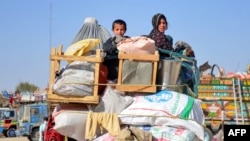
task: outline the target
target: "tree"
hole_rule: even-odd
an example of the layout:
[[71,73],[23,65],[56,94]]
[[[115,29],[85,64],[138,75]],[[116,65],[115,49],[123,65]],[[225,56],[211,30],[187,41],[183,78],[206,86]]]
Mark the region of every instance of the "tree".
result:
[[35,86],[37,85],[31,84],[28,82],[21,82],[16,86],[16,90],[24,91],[33,92],[39,87]]

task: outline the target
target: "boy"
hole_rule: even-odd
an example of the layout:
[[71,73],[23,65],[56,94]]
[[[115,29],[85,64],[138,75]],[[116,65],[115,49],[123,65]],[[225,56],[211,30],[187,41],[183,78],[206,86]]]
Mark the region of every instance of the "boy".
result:
[[127,29],[126,22],[120,19],[116,19],[118,20],[113,21],[112,26],[112,31],[114,35],[114,37],[109,38],[103,45],[103,49],[105,53],[106,51],[106,56],[105,56],[103,64],[108,67],[108,80],[116,80],[118,76],[118,66],[119,62],[118,57],[118,53],[117,44],[125,38],[128,38],[128,36],[124,36],[125,33]]

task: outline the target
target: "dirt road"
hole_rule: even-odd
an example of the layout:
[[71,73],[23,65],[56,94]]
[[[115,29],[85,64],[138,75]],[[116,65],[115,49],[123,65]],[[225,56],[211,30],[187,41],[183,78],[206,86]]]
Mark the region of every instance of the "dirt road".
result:
[[28,141],[30,140],[26,137],[6,137],[2,134],[0,132],[0,141]]
[[27,137],[9,137],[7,138],[0,138],[0,141],[29,141]]

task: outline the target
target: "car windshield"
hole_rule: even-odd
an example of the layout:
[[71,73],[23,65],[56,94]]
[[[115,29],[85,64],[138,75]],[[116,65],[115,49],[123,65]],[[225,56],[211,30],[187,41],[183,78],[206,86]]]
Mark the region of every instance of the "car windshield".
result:
[[3,119],[7,119],[11,118],[15,116],[15,112],[13,111],[4,111],[2,114],[3,118],[2,116]]
[[19,110],[19,120],[29,120],[30,111],[31,111],[30,107],[26,106],[22,106]]
[[10,112],[9,111],[5,111],[4,114],[4,118],[9,118],[10,116]]

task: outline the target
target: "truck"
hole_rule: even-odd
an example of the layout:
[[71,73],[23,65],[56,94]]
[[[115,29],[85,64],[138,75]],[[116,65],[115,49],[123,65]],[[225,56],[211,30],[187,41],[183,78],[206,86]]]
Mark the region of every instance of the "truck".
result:
[[38,141],[39,139],[39,128],[40,126],[43,122],[44,117],[48,117],[49,113],[48,108],[48,104],[45,102],[37,102],[35,103],[22,105],[19,110],[20,112],[19,118],[16,131],[15,132],[16,136],[26,136],[32,141]]
[[15,131],[17,127],[18,119],[18,113],[17,109],[13,108],[1,108],[0,111],[1,116],[0,123],[1,134],[2,132],[5,137],[15,137],[16,135],[15,136]]
[[10,109],[6,107],[5,109],[5,107],[1,107],[0,110],[0,133],[4,132],[3,131],[3,125],[2,127],[3,122],[2,121],[4,117],[4,111]]
[[221,72],[218,73],[219,75],[215,77],[214,73],[214,69],[220,70],[220,68],[217,64],[213,64],[210,75],[206,76],[200,76],[200,82],[198,88],[199,94],[199,99],[203,100],[202,106],[205,116],[205,124],[210,134],[215,135],[219,135],[219,138],[223,138],[223,134],[224,125],[249,125],[250,123],[250,79],[246,76],[250,74],[244,73],[243,77],[239,77],[239,75],[226,76]]
[[2,91],[0,95],[0,103],[2,107],[0,109],[0,131],[4,136],[9,137],[15,137],[15,133],[16,127],[18,120],[18,110],[14,107],[12,107],[16,105],[12,105],[8,102],[10,101],[11,94],[10,94],[6,91]]
[[[215,67],[219,67],[215,64],[211,69],[210,75],[213,76],[212,79],[206,79],[204,83],[203,77],[199,73],[197,69],[192,66],[188,68],[194,72],[193,78],[194,80],[192,86],[193,94],[192,96],[202,101],[202,109],[204,113],[205,117],[204,134],[204,140],[209,141],[213,140],[214,136],[221,131],[223,132],[223,126],[226,124],[232,124],[236,125],[241,124],[249,124],[250,114],[249,116],[250,98],[250,80],[248,79],[243,80],[235,77],[229,78],[220,77],[218,78],[214,77],[213,72]],[[52,53],[50,57],[51,64],[50,71],[50,81],[48,93],[48,102],[53,103],[53,102],[76,103],[98,104],[99,100],[98,93],[98,87],[99,65],[96,65],[95,71],[95,75],[98,74],[94,81],[95,85],[94,88],[93,95],[84,97],[62,96],[58,95],[52,91],[56,76],[60,71],[61,67],[60,65],[62,60],[69,60],[73,61],[78,59],[79,60],[92,61],[97,64],[101,62],[97,52],[95,58],[88,59],[88,57],[71,56],[69,57],[64,56],[62,50],[62,46],[59,46],[58,50],[52,48]],[[119,73],[118,80],[116,87],[127,91],[131,90],[136,91],[137,88],[142,88],[145,87],[141,85],[139,86],[134,85],[128,86],[122,85],[120,77],[123,73]],[[174,52],[162,51],[163,53],[167,52],[174,58],[182,57],[186,60],[190,60],[190,58],[180,55]],[[126,55],[121,54],[120,62],[125,59],[136,60],[136,56],[126,58]],[[155,83],[151,83],[147,90],[152,91],[157,87]],[[140,57],[140,55],[136,55],[141,59],[146,59],[151,58],[155,64],[155,56],[144,57]],[[154,67],[153,69],[152,80],[156,79],[155,75],[157,71]],[[119,72],[122,71],[122,67],[119,65]],[[188,64],[184,64],[184,67],[188,67]],[[196,62],[194,60],[192,63]],[[222,139],[223,133],[221,137]]]
[[[98,92],[98,88],[103,84],[99,82],[100,65],[104,59],[101,55],[101,51],[97,49],[96,52],[95,57],[83,56],[65,56],[62,50],[62,46],[60,45],[57,50],[54,48],[52,48],[50,58],[50,65],[51,63],[50,72],[50,77],[48,90],[47,101],[50,103],[72,103],[82,105],[95,105],[99,104],[100,100],[100,96]],[[158,64],[160,60],[159,53],[157,50],[154,54],[140,55],[132,55],[121,52],[120,51],[118,56],[120,61],[119,64],[119,71],[118,76],[117,83],[113,83],[117,91],[133,92],[138,93],[144,94],[149,93],[154,94],[159,90],[159,85],[173,85],[169,83],[159,84],[158,85],[156,81],[157,77],[160,73],[157,74],[158,69]],[[55,83],[60,81],[55,78],[60,78],[61,70],[64,67],[60,65],[62,65],[63,61],[87,61],[93,63],[95,68],[94,71],[94,77],[93,94],[85,96],[65,95],[61,95],[52,90],[53,87]],[[146,64],[146,65],[150,64],[150,71],[152,68],[151,75],[147,75],[146,77],[150,77],[150,79],[147,79],[147,82],[138,82],[131,85],[127,83],[123,83],[122,76],[122,72],[125,67],[123,69],[122,64],[128,60],[146,62],[151,62]],[[191,60],[191,65],[187,63],[185,67],[190,67],[187,69],[191,69],[194,74],[192,79],[196,82],[189,86],[191,87],[184,90],[192,97],[197,97],[197,82],[198,84],[197,75],[197,68],[192,66],[195,62],[195,60],[185,57],[186,60]],[[169,72],[162,74],[162,77],[167,77],[166,79],[162,79],[162,81],[166,81],[175,83],[179,75],[177,67],[175,64],[170,61],[170,66],[163,66],[166,64],[160,64],[167,69],[173,68],[173,70],[169,70]],[[196,124],[198,129],[202,129],[200,131],[199,137],[202,138],[203,132],[203,126]],[[175,61],[178,65],[179,71],[181,66],[181,60]],[[49,131],[47,128],[46,134],[50,134],[53,128],[50,127]],[[180,57],[179,53],[172,53],[177,56],[176,58]],[[202,115],[202,111],[200,109],[198,113]],[[160,89],[166,89],[162,86]],[[176,89],[182,88],[177,86]],[[48,125],[51,125],[50,121]],[[193,131],[192,134],[196,134]],[[130,116],[136,117],[135,115]],[[167,98],[165,97],[163,96],[162,98]],[[68,68],[64,68],[65,70]]]

